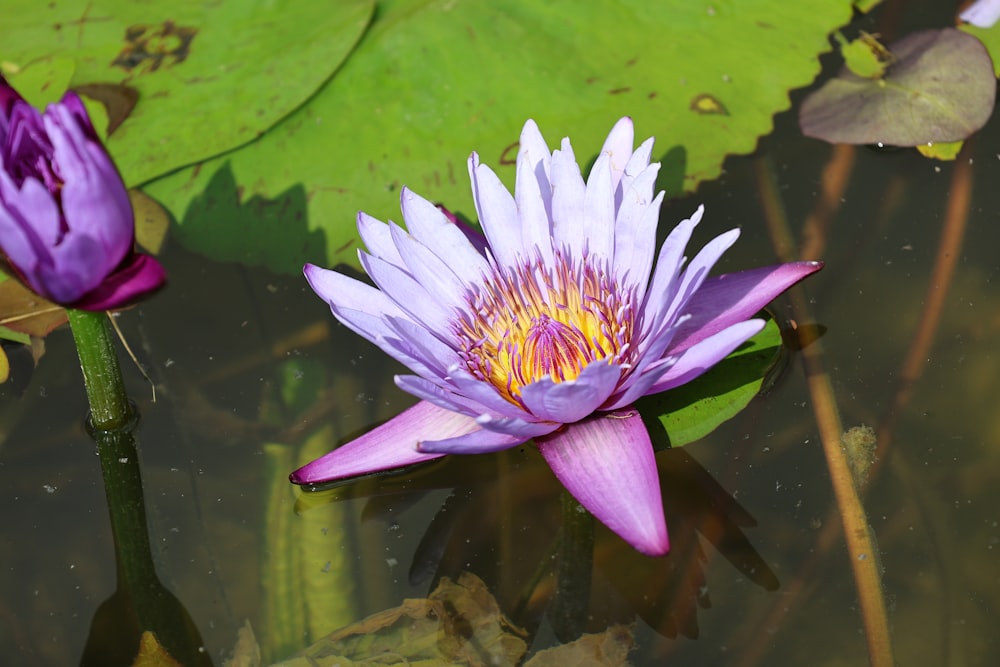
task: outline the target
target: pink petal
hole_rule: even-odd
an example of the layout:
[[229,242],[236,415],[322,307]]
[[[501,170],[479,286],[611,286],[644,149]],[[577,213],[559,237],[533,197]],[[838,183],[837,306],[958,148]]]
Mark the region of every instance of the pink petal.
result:
[[646,428],[635,408],[627,408],[570,425],[552,434],[536,439],[539,449],[558,479],[579,502],[603,523],[642,553],[652,556],[664,555],[670,549],[655,459]]
[[417,448],[421,441],[449,438],[469,433],[480,428],[471,418],[422,401],[362,436],[341,446],[322,457],[294,471],[289,477],[292,482],[298,484],[315,484],[397,468],[439,458],[442,454],[420,452]]

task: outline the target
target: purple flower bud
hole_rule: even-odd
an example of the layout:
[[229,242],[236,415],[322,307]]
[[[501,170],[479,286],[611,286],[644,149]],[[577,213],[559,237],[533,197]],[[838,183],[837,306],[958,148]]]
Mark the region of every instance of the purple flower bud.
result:
[[0,253],[11,272],[40,296],[67,307],[97,311],[121,307],[164,285],[166,272],[154,258],[134,251],[134,215],[125,185],[99,139],[78,95],[67,91],[60,103],[49,105],[44,114],[35,110],[0,76]]

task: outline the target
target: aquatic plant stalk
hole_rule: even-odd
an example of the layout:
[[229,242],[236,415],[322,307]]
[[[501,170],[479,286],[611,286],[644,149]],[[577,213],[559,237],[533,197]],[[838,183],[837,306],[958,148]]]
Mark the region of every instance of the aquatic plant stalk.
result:
[[91,410],[90,418],[92,427],[97,430],[108,431],[124,428],[133,421],[133,410],[126,392],[106,313],[69,309],[67,313],[77,349]]
[[583,635],[588,620],[593,564],[594,536],[594,517],[581,506],[573,496],[564,491],[560,496],[562,520],[557,570],[557,590],[549,616],[556,636],[563,644],[572,641]]
[[114,539],[118,577],[118,590],[97,612],[82,664],[103,664],[106,649],[102,645],[101,628],[113,622],[137,631],[134,637],[120,627],[111,639],[122,651],[121,642],[133,641],[138,646],[139,632],[150,630],[171,655],[186,665],[211,665],[211,661],[204,649],[198,632],[182,604],[158,579],[152,558],[138,456],[133,431],[137,418],[127,396],[106,313],[70,309],[68,314],[83,373],[90,406],[89,430],[97,445]]
[[[870,663],[873,667],[893,667],[894,661],[878,558],[870,526],[841,443],[843,429],[829,376],[823,366],[823,353],[820,341],[815,341],[803,348],[802,356],[809,392],[841,519],[843,524],[865,629]],[[773,242],[779,255],[793,247],[786,217],[775,186],[769,161],[763,158],[756,161],[757,174]],[[789,290],[796,318],[800,321],[813,321],[803,288]]]
[[896,421],[911,398],[915,384],[920,378],[927,364],[957,263],[960,257],[971,204],[973,176],[971,159],[974,140],[969,139],[955,162],[952,178],[948,192],[944,223],[932,272],[930,276],[917,327],[898,374],[899,382],[887,412],[878,427],[876,462],[873,466],[872,475],[876,473],[887,453]]

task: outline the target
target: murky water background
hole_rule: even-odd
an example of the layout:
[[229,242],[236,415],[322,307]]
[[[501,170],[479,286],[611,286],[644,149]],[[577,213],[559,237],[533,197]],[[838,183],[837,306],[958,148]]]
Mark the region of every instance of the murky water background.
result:
[[[380,352],[338,325],[301,279],[206,260],[170,243],[162,256],[172,279],[166,292],[118,318],[126,337],[158,387],[156,403],[142,375],[125,362],[130,390],[143,415],[139,437],[153,545],[161,578],[187,606],[217,664],[228,653],[245,618],[265,641],[269,615],[263,579],[277,553],[275,517],[310,534],[293,545],[314,589],[333,591],[327,631],[410,598],[427,596],[436,575],[470,571],[485,579],[507,613],[538,627],[534,648],[554,642],[551,624],[541,616],[550,573],[540,575],[559,523],[559,487],[531,447],[457,461],[345,487],[335,504],[295,515],[293,492],[267,511],[267,497],[290,469],[273,469],[282,455],[293,461],[304,435],[325,424],[335,442],[398,413],[412,402],[390,380],[399,369]],[[800,363],[795,357],[771,391],[702,442],[658,455],[675,552],[659,562],[638,556],[603,528],[597,529],[589,631],[636,618],[634,664],[705,665],[858,665],[867,659],[856,594],[842,535],[826,548],[818,540],[831,519],[832,492]],[[1000,354],[1000,292],[1000,127],[994,120],[973,142],[973,198],[960,256],[925,370],[891,429],[891,447],[864,501],[879,545],[898,664],[988,665],[998,652],[996,608],[1000,605]],[[97,457],[82,427],[86,401],[68,329],[46,339],[46,355],[26,385],[0,385],[0,650],[6,664],[61,665],[78,663],[95,609],[115,590],[113,550]],[[900,383],[901,365],[916,330],[936,255],[956,165],[929,161],[912,152],[860,149],[826,240],[825,270],[804,285],[816,323],[845,426],[884,424]],[[725,177],[664,208],[661,233],[703,201],[708,209],[696,245],[737,224],[744,235],[718,268],[726,272],[776,261],[761,203],[761,172],[771,170],[796,239],[815,204],[830,147],[799,137],[788,113],[755,157],[730,159]],[[281,407],[275,395],[285,376],[324,390],[302,413]],[[660,133],[662,151],[670,145],[663,128],[639,128],[637,134]],[[779,322],[791,316],[785,300],[773,306]],[[724,506],[726,493],[742,508]]]

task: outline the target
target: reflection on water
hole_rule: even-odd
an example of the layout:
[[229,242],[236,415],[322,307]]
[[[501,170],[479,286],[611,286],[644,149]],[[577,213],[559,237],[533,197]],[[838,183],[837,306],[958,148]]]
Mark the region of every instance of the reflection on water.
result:
[[[635,664],[697,665],[864,664],[865,650],[851,571],[839,532],[828,545],[821,541],[832,518],[830,486],[800,365],[795,360],[767,395],[702,442],[657,456],[674,550],[668,558],[650,561],[599,526],[595,528],[591,581],[576,588],[559,583],[560,487],[530,446],[362,480],[307,503],[281,485],[282,463],[309,456],[300,450],[324,426],[323,442],[340,441],[411,404],[390,382],[397,368],[378,351],[337,325],[301,279],[208,262],[171,245],[164,256],[173,280],[164,294],[120,317],[120,325],[159,388],[155,405],[140,373],[126,366],[131,391],[144,415],[139,434],[153,551],[161,580],[185,603],[217,664],[230,652],[245,618],[275,660],[351,620],[427,595],[441,577],[469,571],[484,580],[506,614],[528,631],[536,649],[550,644],[565,628],[550,615],[558,595],[587,632],[618,622],[636,623]],[[995,407],[1000,386],[998,266],[997,127],[994,121],[978,139],[973,156],[973,199],[964,242],[936,337],[904,411],[892,415],[891,442],[865,501],[878,542],[899,664],[987,665],[999,649],[992,612],[1000,602],[998,488],[1000,424]],[[79,662],[94,612],[115,590],[115,562],[98,462],[82,426],[85,401],[68,330],[49,337],[41,364],[18,397],[10,385],[0,386],[0,563],[0,652],[13,664],[62,665]],[[825,240],[826,269],[806,285],[811,308],[826,331],[821,343],[845,426],[885,424],[928,289],[954,168],[910,153],[859,150],[855,153],[848,186]],[[730,160],[725,178],[703,187],[695,198],[667,205],[663,221],[681,219],[703,200],[708,211],[699,242],[737,224],[745,235],[719,268],[728,271],[773,261],[752,158]],[[764,143],[795,234],[816,204],[829,148],[787,132]],[[297,382],[315,387],[311,399],[298,404],[282,392]],[[283,638],[280,651],[267,638]],[[779,321],[789,312],[779,301]]]

